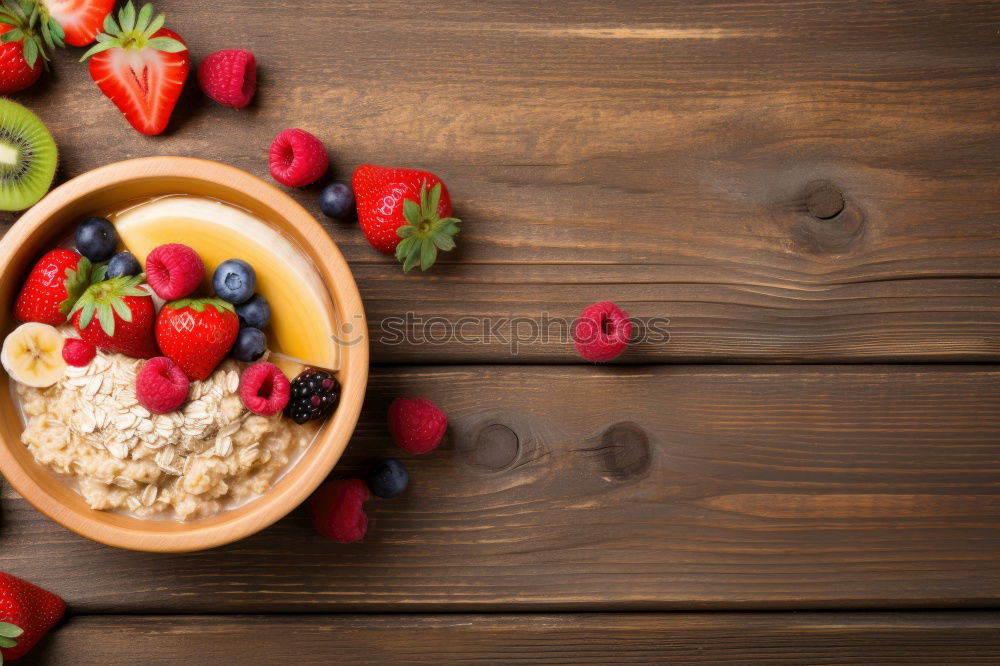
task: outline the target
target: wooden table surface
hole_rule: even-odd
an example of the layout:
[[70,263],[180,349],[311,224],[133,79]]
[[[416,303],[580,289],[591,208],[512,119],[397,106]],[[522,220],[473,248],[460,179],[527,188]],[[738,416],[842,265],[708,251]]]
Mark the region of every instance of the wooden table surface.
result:
[[[452,426],[443,448],[420,458],[404,455],[412,485],[401,499],[370,502],[371,529],[362,544],[338,545],[318,538],[301,509],[254,537],[208,552],[170,556],[119,551],[84,540],[44,518],[6,486],[0,498],[0,568],[49,588],[68,600],[69,616],[23,663],[71,664],[599,661],[762,662],[996,662],[1000,657],[1000,262],[1000,2],[963,0],[608,1],[245,2],[163,2],[170,26],[186,37],[196,60],[224,46],[251,47],[261,66],[255,105],[238,113],[205,101],[191,80],[166,135],[148,139],[131,130],[68,52],[56,57],[54,76],[18,97],[49,124],[61,148],[60,181],[116,160],[167,153],[216,159],[265,177],[267,144],[285,126],[308,128],[326,141],[339,179],[365,161],[431,168],[447,181],[463,224],[459,246],[428,273],[403,276],[397,263],[372,252],[355,224],[326,223],[354,270],[370,320],[373,364],[365,411],[336,477],[355,474],[376,457],[395,453],[385,428],[385,408],[394,396],[430,396],[448,412]],[[575,317],[586,304],[606,298],[641,319],[668,318],[668,339],[637,344],[612,367],[586,366],[565,339],[533,335],[532,325]],[[432,332],[468,318],[467,344],[439,343]],[[317,214],[317,188],[291,192]]]

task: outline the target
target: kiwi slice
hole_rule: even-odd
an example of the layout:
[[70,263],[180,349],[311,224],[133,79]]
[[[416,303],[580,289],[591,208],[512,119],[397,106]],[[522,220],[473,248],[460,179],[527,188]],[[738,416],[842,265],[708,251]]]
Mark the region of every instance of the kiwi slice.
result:
[[42,121],[32,112],[20,104],[0,98],[0,211],[18,211],[33,205],[47,192],[53,180],[57,162],[57,149],[54,139]]

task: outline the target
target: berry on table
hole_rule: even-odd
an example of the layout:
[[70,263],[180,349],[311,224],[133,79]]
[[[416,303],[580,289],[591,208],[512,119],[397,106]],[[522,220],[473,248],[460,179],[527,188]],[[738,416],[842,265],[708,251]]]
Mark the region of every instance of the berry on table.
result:
[[145,362],[136,377],[136,396],[141,405],[151,412],[159,414],[176,410],[188,397],[190,385],[188,378],[180,366],[167,357],[155,357]]
[[140,274],[142,270],[140,263],[132,253],[126,251],[117,253],[109,260],[104,277],[108,279],[125,276],[134,276]]
[[444,412],[428,399],[420,398],[401,399],[393,400],[389,408],[389,427],[394,440],[400,448],[410,453],[421,454],[435,449],[440,443],[447,429],[448,421]]
[[253,413],[265,416],[270,416],[281,412],[289,402],[290,390],[289,381],[278,367],[268,362],[258,362],[246,368],[241,375],[238,393],[245,407]]
[[230,48],[215,52],[205,57],[198,66],[197,77],[200,86],[207,96],[220,104],[238,109],[247,106],[253,98],[256,86],[256,64],[254,55],[250,50]]
[[156,247],[148,255],[146,261],[146,274],[147,282],[156,294],[166,301],[179,300],[192,294],[201,283],[204,277],[204,265],[198,253],[188,246],[178,243],[171,243]]
[[343,220],[350,218],[355,211],[355,200],[353,191],[348,185],[341,183],[332,183],[324,188],[320,194],[319,203],[321,211],[329,218]]
[[308,185],[319,179],[328,168],[328,157],[326,149],[322,142],[313,135],[301,129],[286,129],[279,133],[271,144],[269,152],[269,161],[270,173],[275,180],[287,186],[300,187]]
[[246,327],[241,328],[230,352],[231,356],[239,361],[248,362],[256,361],[263,355],[267,347],[267,342],[266,337],[262,331],[253,327]]
[[328,481],[320,486],[309,499],[308,508],[311,521],[317,530],[326,537],[340,543],[349,543],[358,541],[364,537],[368,526],[368,518],[363,509],[363,503],[371,497],[364,482],[358,479]]
[[239,319],[241,326],[262,329],[266,328],[270,322],[271,316],[271,310],[269,304],[265,298],[259,294],[255,294],[247,301],[235,306],[236,313]]
[[291,383],[291,397],[286,408],[286,415],[291,418],[297,423],[301,424],[321,418],[334,409],[339,401],[341,387],[338,381],[328,372],[315,369],[307,369],[298,375]]
[[627,314],[611,302],[599,302],[585,308],[574,326],[573,335],[576,348],[581,357],[590,362],[606,362],[612,360],[625,351],[628,346],[632,328],[632,322]]
[[408,484],[408,473],[404,465],[394,458],[386,458],[376,463],[369,471],[367,479],[369,489],[375,495],[382,498],[391,498],[400,495],[406,488]]
[[213,277],[213,287],[218,297],[233,304],[243,303],[250,299],[256,287],[256,275],[254,269],[245,261],[238,259],[228,259],[218,266]]
[[104,218],[98,217],[87,217],[77,228],[75,234],[75,243],[78,251],[92,262],[102,262],[111,258],[118,246],[118,235],[111,222]]
[[62,351],[62,356],[64,360],[68,365],[76,367],[85,367],[93,360],[96,355],[96,346],[92,343],[76,338],[68,338],[64,343]]

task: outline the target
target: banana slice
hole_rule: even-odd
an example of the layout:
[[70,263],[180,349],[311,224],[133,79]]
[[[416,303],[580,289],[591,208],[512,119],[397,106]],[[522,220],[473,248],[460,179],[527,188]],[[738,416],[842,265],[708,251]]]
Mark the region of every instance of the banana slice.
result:
[[3,367],[14,380],[31,387],[43,388],[55,384],[65,373],[67,366],[62,357],[63,336],[57,329],[50,325],[32,322],[21,325],[7,336],[0,351],[0,361]]

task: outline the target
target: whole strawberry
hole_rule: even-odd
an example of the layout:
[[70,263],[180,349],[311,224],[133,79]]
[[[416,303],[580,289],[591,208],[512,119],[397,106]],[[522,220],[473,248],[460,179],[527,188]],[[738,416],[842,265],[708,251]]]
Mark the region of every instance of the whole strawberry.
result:
[[440,443],[447,429],[448,421],[445,413],[431,401],[423,398],[413,398],[411,399],[395,399],[389,408],[389,427],[394,440],[405,451],[416,454],[426,453],[436,448]]
[[356,169],[352,177],[352,186],[355,195],[359,222],[366,237],[374,249],[386,254],[394,252],[406,272],[419,264],[422,270],[427,270],[435,261],[438,250],[447,251],[455,247],[454,237],[458,232],[459,219],[453,218],[450,198],[446,185],[435,175],[426,171],[402,168],[394,168],[364,164]]
[[163,354],[175,362],[191,380],[205,380],[229,352],[239,332],[239,321],[232,304],[217,298],[185,299],[166,303],[157,316],[155,327],[156,340]]
[[0,571],[0,653],[2,657],[1,661],[12,661],[24,655],[62,616],[65,610],[65,603],[60,597],[19,578]]
[[69,249],[57,248],[48,252],[35,264],[16,299],[14,313],[17,320],[23,322],[38,322],[56,326],[65,323],[72,308],[88,285],[91,277],[91,264],[88,259]]
[[23,90],[37,81],[42,73],[44,63],[48,60],[46,45],[53,48],[63,46],[62,37],[62,29],[30,3],[24,4],[11,0],[4,0],[0,7],[0,34],[5,35],[0,45],[0,94],[6,94]]
[[[108,352],[117,352],[136,358],[150,358],[159,355],[153,337],[155,310],[150,293],[140,286],[143,275],[118,277],[97,282],[89,287],[75,304],[71,312],[71,321],[81,338]],[[103,277],[105,266],[95,270],[97,279]]]

